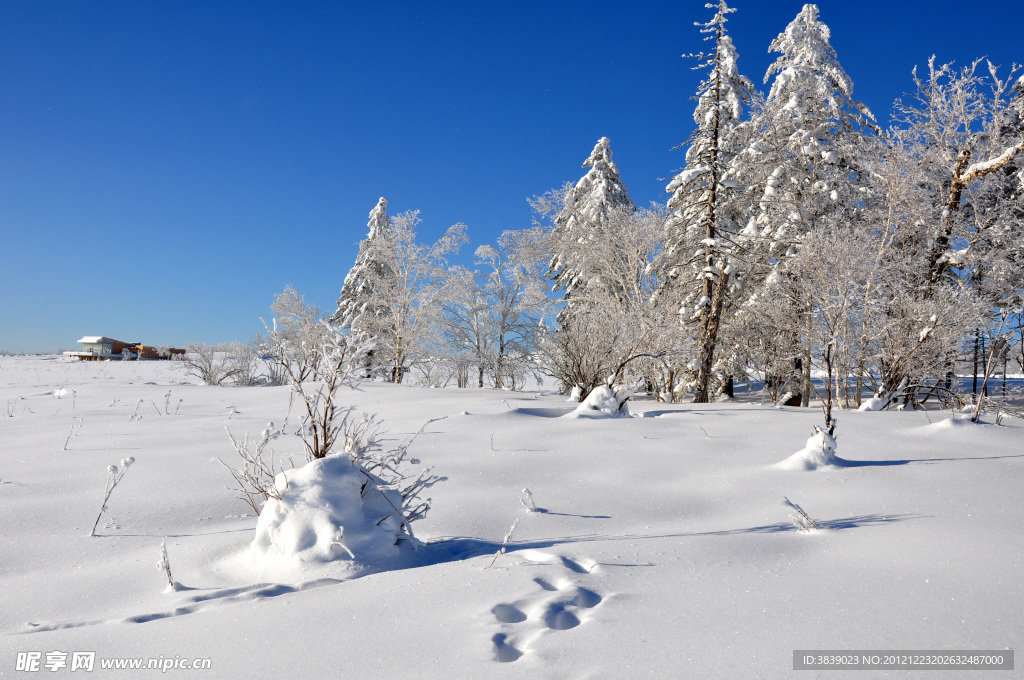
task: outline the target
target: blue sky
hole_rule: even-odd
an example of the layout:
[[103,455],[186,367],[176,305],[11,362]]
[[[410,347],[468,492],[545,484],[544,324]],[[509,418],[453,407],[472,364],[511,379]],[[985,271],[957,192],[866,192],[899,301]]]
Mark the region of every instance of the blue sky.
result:
[[[581,164],[599,137],[608,135],[623,177],[638,204],[663,199],[664,180],[683,163],[682,143],[692,128],[692,96],[700,75],[679,55],[703,48],[694,23],[710,16],[703,2],[443,3],[399,2],[63,2],[6,0],[0,14],[0,350],[33,352],[72,348],[81,335],[99,334],[154,344],[246,340],[259,329],[275,293],[291,283],[311,301],[331,311],[378,197],[387,196],[392,212],[421,209],[421,239],[432,240],[453,222],[466,222],[472,241],[460,261],[507,229],[530,226],[527,198],[582,175]],[[911,88],[910,70],[934,53],[941,62],[987,56],[1005,68],[1024,59],[1024,3],[880,2],[818,2],[841,62],[856,83],[854,92],[885,124],[893,100]],[[743,72],[759,84],[772,59],[766,47],[800,9],[802,2],[736,2],[730,26]]]

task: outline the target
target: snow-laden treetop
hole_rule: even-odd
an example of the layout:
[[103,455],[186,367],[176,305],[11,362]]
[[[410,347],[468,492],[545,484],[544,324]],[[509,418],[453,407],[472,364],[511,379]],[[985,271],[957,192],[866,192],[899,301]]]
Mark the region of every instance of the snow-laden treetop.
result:
[[387,214],[387,199],[384,197],[380,197],[377,205],[370,211],[368,224],[369,230],[367,239],[373,239],[379,235],[387,226],[390,219]]
[[[766,84],[773,75],[778,74],[767,97],[769,101],[788,101],[786,107],[798,113],[801,109],[800,100],[810,98],[825,103],[833,116],[864,124],[863,118],[874,121],[874,116],[864,104],[852,99],[853,81],[840,64],[836,52],[829,42],[831,33],[828,26],[819,20],[819,8],[813,4],[806,4],[790,24],[769,46],[769,51],[780,53],[780,57],[769,67],[764,79]],[[845,108],[845,116],[839,113]]]
[[[613,209],[623,206],[633,206],[633,202],[619,174],[619,170],[612,158],[609,138],[603,136],[597,143],[589,156],[581,166],[585,168],[589,167],[590,171],[580,179],[575,188],[575,219],[581,222],[592,223],[602,221]],[[573,227],[571,218],[566,224],[569,229]]]

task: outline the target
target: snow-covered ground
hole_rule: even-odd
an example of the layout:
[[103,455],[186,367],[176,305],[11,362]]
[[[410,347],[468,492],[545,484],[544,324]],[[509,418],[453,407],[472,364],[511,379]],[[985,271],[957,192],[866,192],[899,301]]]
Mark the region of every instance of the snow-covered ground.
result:
[[[382,418],[391,444],[435,418],[412,445],[411,456],[448,479],[432,488],[433,510],[412,528],[425,543],[416,567],[352,577],[341,560],[285,571],[248,550],[257,526],[251,510],[228,489],[233,480],[218,460],[237,462],[225,430],[256,438],[270,420],[281,426],[288,410],[288,387],[219,388],[202,386],[171,362],[79,363],[56,357],[0,357],[0,677],[71,674],[72,652],[96,652],[93,677],[147,677],[156,671],[101,670],[103,659],[210,659],[210,670],[170,670],[167,674],[225,678],[733,678],[836,677],[838,672],[792,671],[793,650],[1021,649],[1024,637],[1024,422],[1007,417],[1001,426],[949,421],[949,412],[838,412],[836,464],[805,471],[775,465],[804,449],[822,412],[753,404],[666,405],[634,398],[627,418],[559,418],[573,408],[559,395],[366,384],[343,399]],[[108,466],[134,456],[93,536],[88,537],[102,500]],[[302,461],[302,442],[290,434],[270,442],[277,455]],[[803,508],[820,529],[801,533],[784,498]],[[19,653],[41,652],[39,672],[18,672]],[[164,539],[177,590],[156,567]],[[45,665],[48,652],[66,653],[67,667],[51,673]],[[518,523],[505,555],[493,556],[515,519]],[[528,487],[540,511],[527,512],[520,500]],[[865,671],[858,678],[907,676],[893,671]],[[1012,678],[1014,672],[988,671],[970,677]],[[928,678],[964,678],[964,671],[941,671]],[[293,409],[285,432],[294,432],[299,411]]]

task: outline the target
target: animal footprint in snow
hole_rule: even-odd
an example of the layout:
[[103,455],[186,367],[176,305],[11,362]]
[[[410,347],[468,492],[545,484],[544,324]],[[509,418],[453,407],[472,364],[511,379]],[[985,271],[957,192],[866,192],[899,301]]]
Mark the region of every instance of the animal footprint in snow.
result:
[[[541,591],[523,600],[510,603],[500,603],[491,608],[491,613],[506,632],[495,633],[491,639],[495,661],[507,663],[516,661],[528,651],[529,644],[549,631],[569,630],[580,625],[590,617],[588,611],[598,606],[604,598],[594,590],[577,585],[567,578],[560,578],[553,581],[537,576],[533,580]],[[567,571],[574,574],[589,574],[597,564],[593,560],[575,560],[546,553],[533,552],[524,556],[533,563],[560,565]]]
[[507,604],[497,604],[491,610],[498,622],[505,623],[519,623],[524,621],[528,618],[526,614],[513,605]]
[[513,662],[519,659],[524,653],[507,641],[508,636],[503,633],[498,633],[493,636],[492,641],[494,646],[495,660],[501,662]]
[[531,562],[541,564],[560,564],[567,569],[578,574],[590,574],[597,566],[597,562],[589,558],[579,558],[575,560],[565,556],[534,550],[528,550],[521,553],[524,558]]

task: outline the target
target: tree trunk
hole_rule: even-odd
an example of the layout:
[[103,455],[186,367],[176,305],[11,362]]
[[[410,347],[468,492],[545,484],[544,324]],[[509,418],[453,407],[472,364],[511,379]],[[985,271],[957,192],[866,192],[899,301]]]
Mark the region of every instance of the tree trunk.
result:
[[806,315],[805,328],[805,337],[804,346],[802,382],[801,389],[801,406],[808,407],[812,390],[811,377],[811,343],[812,311],[810,300],[808,300],[805,311]]
[[972,394],[977,394],[978,382],[978,370],[979,348],[979,331],[976,327],[973,347],[973,381]]
[[715,286],[710,308],[705,315],[707,319],[707,324],[702,330],[700,349],[700,361],[693,399],[693,403],[709,403],[708,386],[712,369],[717,338],[724,302],[725,292],[728,276],[724,267]]
[[[701,315],[700,358],[698,373],[694,389],[693,403],[707,403],[709,399],[708,389],[721,313],[726,277],[724,262],[723,271],[716,277],[705,271],[702,288],[702,300],[710,301],[710,307],[704,307]],[[712,113],[710,157],[708,164],[709,187],[706,201],[704,257],[705,267],[715,266],[716,213],[717,202],[718,158],[717,154],[720,134],[720,109],[721,95],[720,64],[718,60],[718,51],[723,35],[723,25],[719,23],[717,31],[714,77],[714,105]]]

